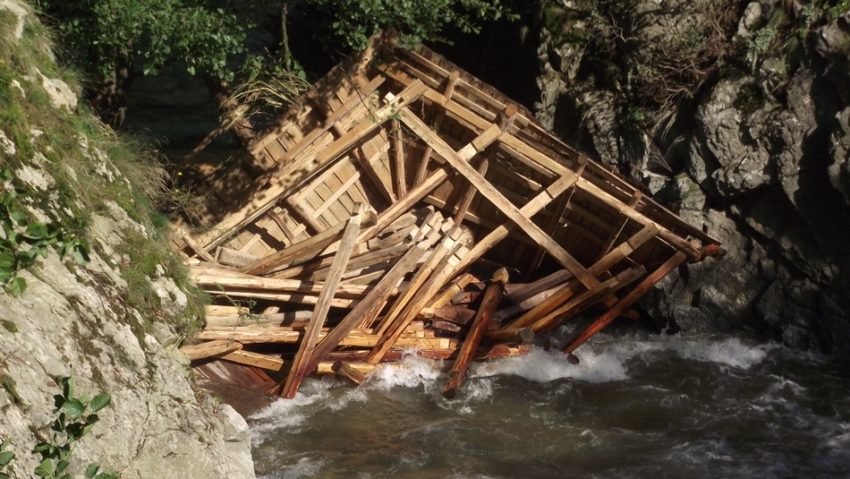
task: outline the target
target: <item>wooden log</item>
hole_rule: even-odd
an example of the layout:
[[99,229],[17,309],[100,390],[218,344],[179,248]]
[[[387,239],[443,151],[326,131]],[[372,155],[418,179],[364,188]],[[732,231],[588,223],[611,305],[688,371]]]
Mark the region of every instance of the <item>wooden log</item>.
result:
[[284,312],[258,315],[237,315],[205,316],[205,328],[217,328],[237,326],[254,325],[284,326],[293,327],[304,327],[312,314],[312,311],[288,311]]
[[569,343],[564,351],[569,354],[573,353],[576,349],[596,334],[601,331],[625,310],[644,295],[656,284],[674,269],[683,263],[688,259],[688,255],[682,251],[678,251],[664,263],[650,274],[609,310],[597,318],[593,323],[583,330],[581,334]]
[[451,322],[460,325],[465,325],[474,318],[475,311],[462,306],[442,306],[433,310],[433,319]]
[[367,360],[369,363],[376,364],[381,361],[386,352],[397,343],[403,331],[412,320],[419,315],[422,309],[431,302],[434,297],[452,276],[451,272],[459,260],[455,255],[456,251],[460,249],[461,245],[456,245],[455,250],[449,256],[445,266],[430,277],[416,293],[395,321],[380,338],[372,350]]
[[554,328],[564,320],[579,314],[588,308],[598,303],[601,298],[607,294],[611,294],[621,288],[626,286],[645,274],[645,270],[641,265],[634,268],[630,268],[605,281],[597,288],[583,291],[564,302],[549,313],[539,318],[533,323],[528,326],[513,326],[488,333],[488,335],[492,340],[501,341],[517,339],[523,331],[528,331],[532,334],[550,330]]
[[471,283],[480,281],[475,276],[469,273],[465,273],[449,285],[435,300],[431,305],[431,308],[439,308],[449,303],[454,296],[462,291]]
[[[477,190],[475,186],[471,183],[470,183],[459,200],[457,210],[453,219],[456,225],[461,225],[465,217]],[[489,167],[489,161],[485,155],[481,159],[477,170],[478,174],[484,177]]]
[[530,283],[521,283],[507,284],[505,287],[505,297],[512,302],[519,303],[526,300],[565,282],[573,277],[569,271],[565,270],[559,270]]
[[[265,300],[286,303],[295,303],[303,305],[317,305],[319,297],[315,294],[266,292],[256,291],[240,291],[236,290],[226,291],[211,288],[207,288],[203,291],[214,296],[220,296],[231,299],[236,298],[245,298],[257,300]],[[331,307],[338,308],[351,308],[357,304],[360,300],[347,298],[333,298],[330,303]]]
[[357,239],[363,214],[365,210],[365,205],[359,203],[355,208],[355,213],[349,221],[343,234],[340,247],[336,255],[325,285],[320,294],[314,313],[309,322],[308,327],[294,359],[292,369],[287,376],[281,395],[286,398],[290,399],[294,397],[303,379],[309,372],[307,368],[321,331],[342,277]]
[[347,379],[356,385],[359,385],[366,380],[366,375],[359,369],[346,362],[340,361],[335,361],[331,369],[339,376]]
[[241,268],[257,261],[259,258],[253,255],[230,248],[224,247],[219,247],[219,252],[217,260],[219,264]]
[[246,307],[229,305],[205,305],[204,308],[206,316],[225,315],[238,315],[247,314],[251,311]]
[[459,353],[450,371],[448,381],[443,391],[443,396],[449,399],[453,399],[465,379],[469,365],[483,338],[493,313],[497,310],[503,294],[504,286],[508,281],[508,274],[506,269],[502,268],[495,273],[485,290],[481,305],[464,340]]
[[[505,328],[516,329],[529,326],[542,317],[550,313],[583,289],[583,285],[571,279],[555,293]],[[653,238],[658,231],[650,225],[644,228],[592,265],[589,270],[593,275],[600,275],[607,271],[625,258],[646,242]]]
[[[317,235],[260,259],[243,268],[241,272],[254,275],[261,275],[281,269],[294,263],[302,263],[316,257],[328,246],[340,238],[346,226],[346,222],[342,222]],[[366,226],[375,224],[378,217],[371,212],[366,212],[361,220],[362,225]]]
[[311,358],[312,362],[321,361],[329,353],[357,326],[369,327],[388,300],[391,291],[395,290],[406,274],[411,271],[433,242],[427,238],[411,248],[393,267],[376,286],[372,288],[367,297],[347,314],[337,325],[325,339],[318,344]]
[[242,344],[238,342],[227,340],[215,340],[207,342],[180,347],[180,351],[186,355],[191,362],[240,350],[242,348]]
[[[326,282],[317,282],[294,279],[280,279],[255,276],[230,276],[219,273],[215,275],[199,273],[190,268],[189,279],[202,288],[215,288],[226,292],[231,290],[247,292],[252,291],[273,291],[319,295],[326,287]],[[357,285],[338,285],[337,290],[338,297],[354,298],[358,299],[364,297],[368,291],[368,287]]]
[[383,335],[431,275],[432,273],[454,249],[460,236],[460,229],[454,229],[452,233],[446,236],[443,240],[431,254],[422,266],[418,269],[408,285],[405,291],[398,295],[395,301],[377,327],[377,335]]
[[[305,332],[283,327],[259,327],[243,326],[223,329],[204,330],[198,333],[197,338],[201,340],[222,340],[237,341],[243,344],[296,344],[300,342]],[[420,338],[401,334],[394,345],[398,348],[435,349],[450,349],[457,346],[456,340],[449,338]],[[371,330],[364,331],[354,330],[339,342],[339,346],[359,348],[374,348],[380,338],[372,334]],[[321,341],[328,333],[323,331],[318,335]]]

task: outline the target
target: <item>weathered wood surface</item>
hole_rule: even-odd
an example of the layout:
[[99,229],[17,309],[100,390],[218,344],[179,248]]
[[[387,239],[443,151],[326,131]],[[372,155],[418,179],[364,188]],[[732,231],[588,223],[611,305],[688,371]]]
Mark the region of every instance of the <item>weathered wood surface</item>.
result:
[[496,272],[486,288],[481,304],[463,342],[459,353],[449,373],[449,379],[443,390],[443,396],[447,398],[454,398],[466,377],[468,367],[484,336],[493,314],[497,309],[502,298],[504,287],[508,280],[508,272],[503,268]]

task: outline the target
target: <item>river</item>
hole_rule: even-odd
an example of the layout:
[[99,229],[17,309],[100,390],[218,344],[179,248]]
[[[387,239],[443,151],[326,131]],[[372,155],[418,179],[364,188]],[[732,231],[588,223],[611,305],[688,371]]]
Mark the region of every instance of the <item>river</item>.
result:
[[845,365],[821,356],[753,342],[737,337],[631,335],[617,338],[601,335],[577,351],[582,363],[574,366],[559,353],[536,348],[528,356],[476,365],[456,400],[444,400],[440,393],[446,378],[440,363],[411,357],[395,365],[382,367],[358,389],[331,377],[307,380],[295,400],[279,400],[250,417],[257,475],[264,478],[605,478],[798,478],[850,478],[850,372]]

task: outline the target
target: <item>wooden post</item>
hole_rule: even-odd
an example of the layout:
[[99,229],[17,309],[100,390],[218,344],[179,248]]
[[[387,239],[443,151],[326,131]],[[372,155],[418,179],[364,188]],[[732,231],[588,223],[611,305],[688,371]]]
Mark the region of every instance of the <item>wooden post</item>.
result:
[[338,375],[347,379],[356,385],[360,385],[366,379],[366,375],[362,372],[348,363],[341,361],[337,361],[333,363],[332,370]]
[[287,398],[293,398],[304,378],[309,372],[306,368],[318,339],[338,286],[356,242],[365,205],[359,203],[355,208],[355,213],[349,221],[343,234],[341,245],[336,254],[328,279],[325,283],[325,287],[321,292],[316,306],[294,360],[292,369],[287,377],[281,395]]
[[405,158],[403,146],[403,140],[402,131],[398,120],[393,119],[391,123],[391,127],[393,138],[394,183],[396,196],[400,198],[406,195],[407,191],[407,182],[405,166]]
[[602,330],[624,311],[645,294],[656,284],[674,269],[683,263],[689,257],[683,251],[677,251],[673,256],[648,276],[610,309],[599,317],[590,325],[576,338],[568,344],[564,351],[569,354],[573,353],[575,350],[593,336]]
[[[456,225],[461,225],[464,218],[471,203],[474,198],[476,191],[474,184],[470,183],[466,190],[460,198],[457,210],[453,219]],[[489,161],[487,157],[483,156],[480,161],[477,171],[483,177],[485,176],[489,166]]]
[[[428,164],[433,150],[430,145],[426,145],[419,162],[415,179],[413,184],[419,184],[426,178]],[[459,72],[453,71],[447,80],[443,93],[444,98],[451,99],[459,79]],[[434,121],[434,127],[435,131],[439,131],[441,125],[445,115],[445,110],[441,108],[437,111]]]
[[484,292],[484,297],[462,345],[459,353],[449,374],[449,379],[443,391],[443,396],[450,399],[454,397],[465,379],[469,365],[473,356],[477,350],[488,326],[493,313],[497,310],[503,294],[504,287],[508,280],[508,272],[503,268],[495,273]]

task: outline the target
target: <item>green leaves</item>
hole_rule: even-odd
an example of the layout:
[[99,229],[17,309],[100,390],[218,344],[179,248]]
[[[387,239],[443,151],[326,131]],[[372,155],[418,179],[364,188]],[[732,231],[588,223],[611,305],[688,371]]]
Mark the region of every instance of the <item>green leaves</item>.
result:
[[111,403],[111,397],[105,393],[101,393],[94,397],[89,404],[92,413],[96,413],[106,407]]
[[[31,452],[41,455],[42,461],[34,471],[35,476],[46,479],[70,479],[70,475],[65,472],[70,465],[72,445],[90,432],[99,419],[96,413],[111,404],[111,397],[105,393],[99,393],[89,401],[75,396],[75,385],[72,377],[66,377],[59,380],[62,390],[61,394],[54,395],[54,411],[59,413],[50,428],[54,432],[52,441],[38,443]],[[104,479],[118,479],[118,475],[112,472],[102,472],[98,464],[92,464],[87,467],[85,474],[85,478]]]
[[[18,276],[18,272],[32,266],[39,257],[46,257],[51,247],[55,249],[62,258],[69,256],[79,264],[85,264],[89,259],[87,246],[81,239],[65,230],[62,226],[56,223],[47,223],[31,220],[29,215],[19,202],[20,196],[27,193],[18,187],[0,191],[0,246],[0,286],[5,286],[5,290],[13,296],[18,297],[26,290],[27,284],[25,280]],[[0,170],[0,176],[5,182],[14,184],[14,176],[8,169]],[[0,188],[7,188],[1,182]]]

